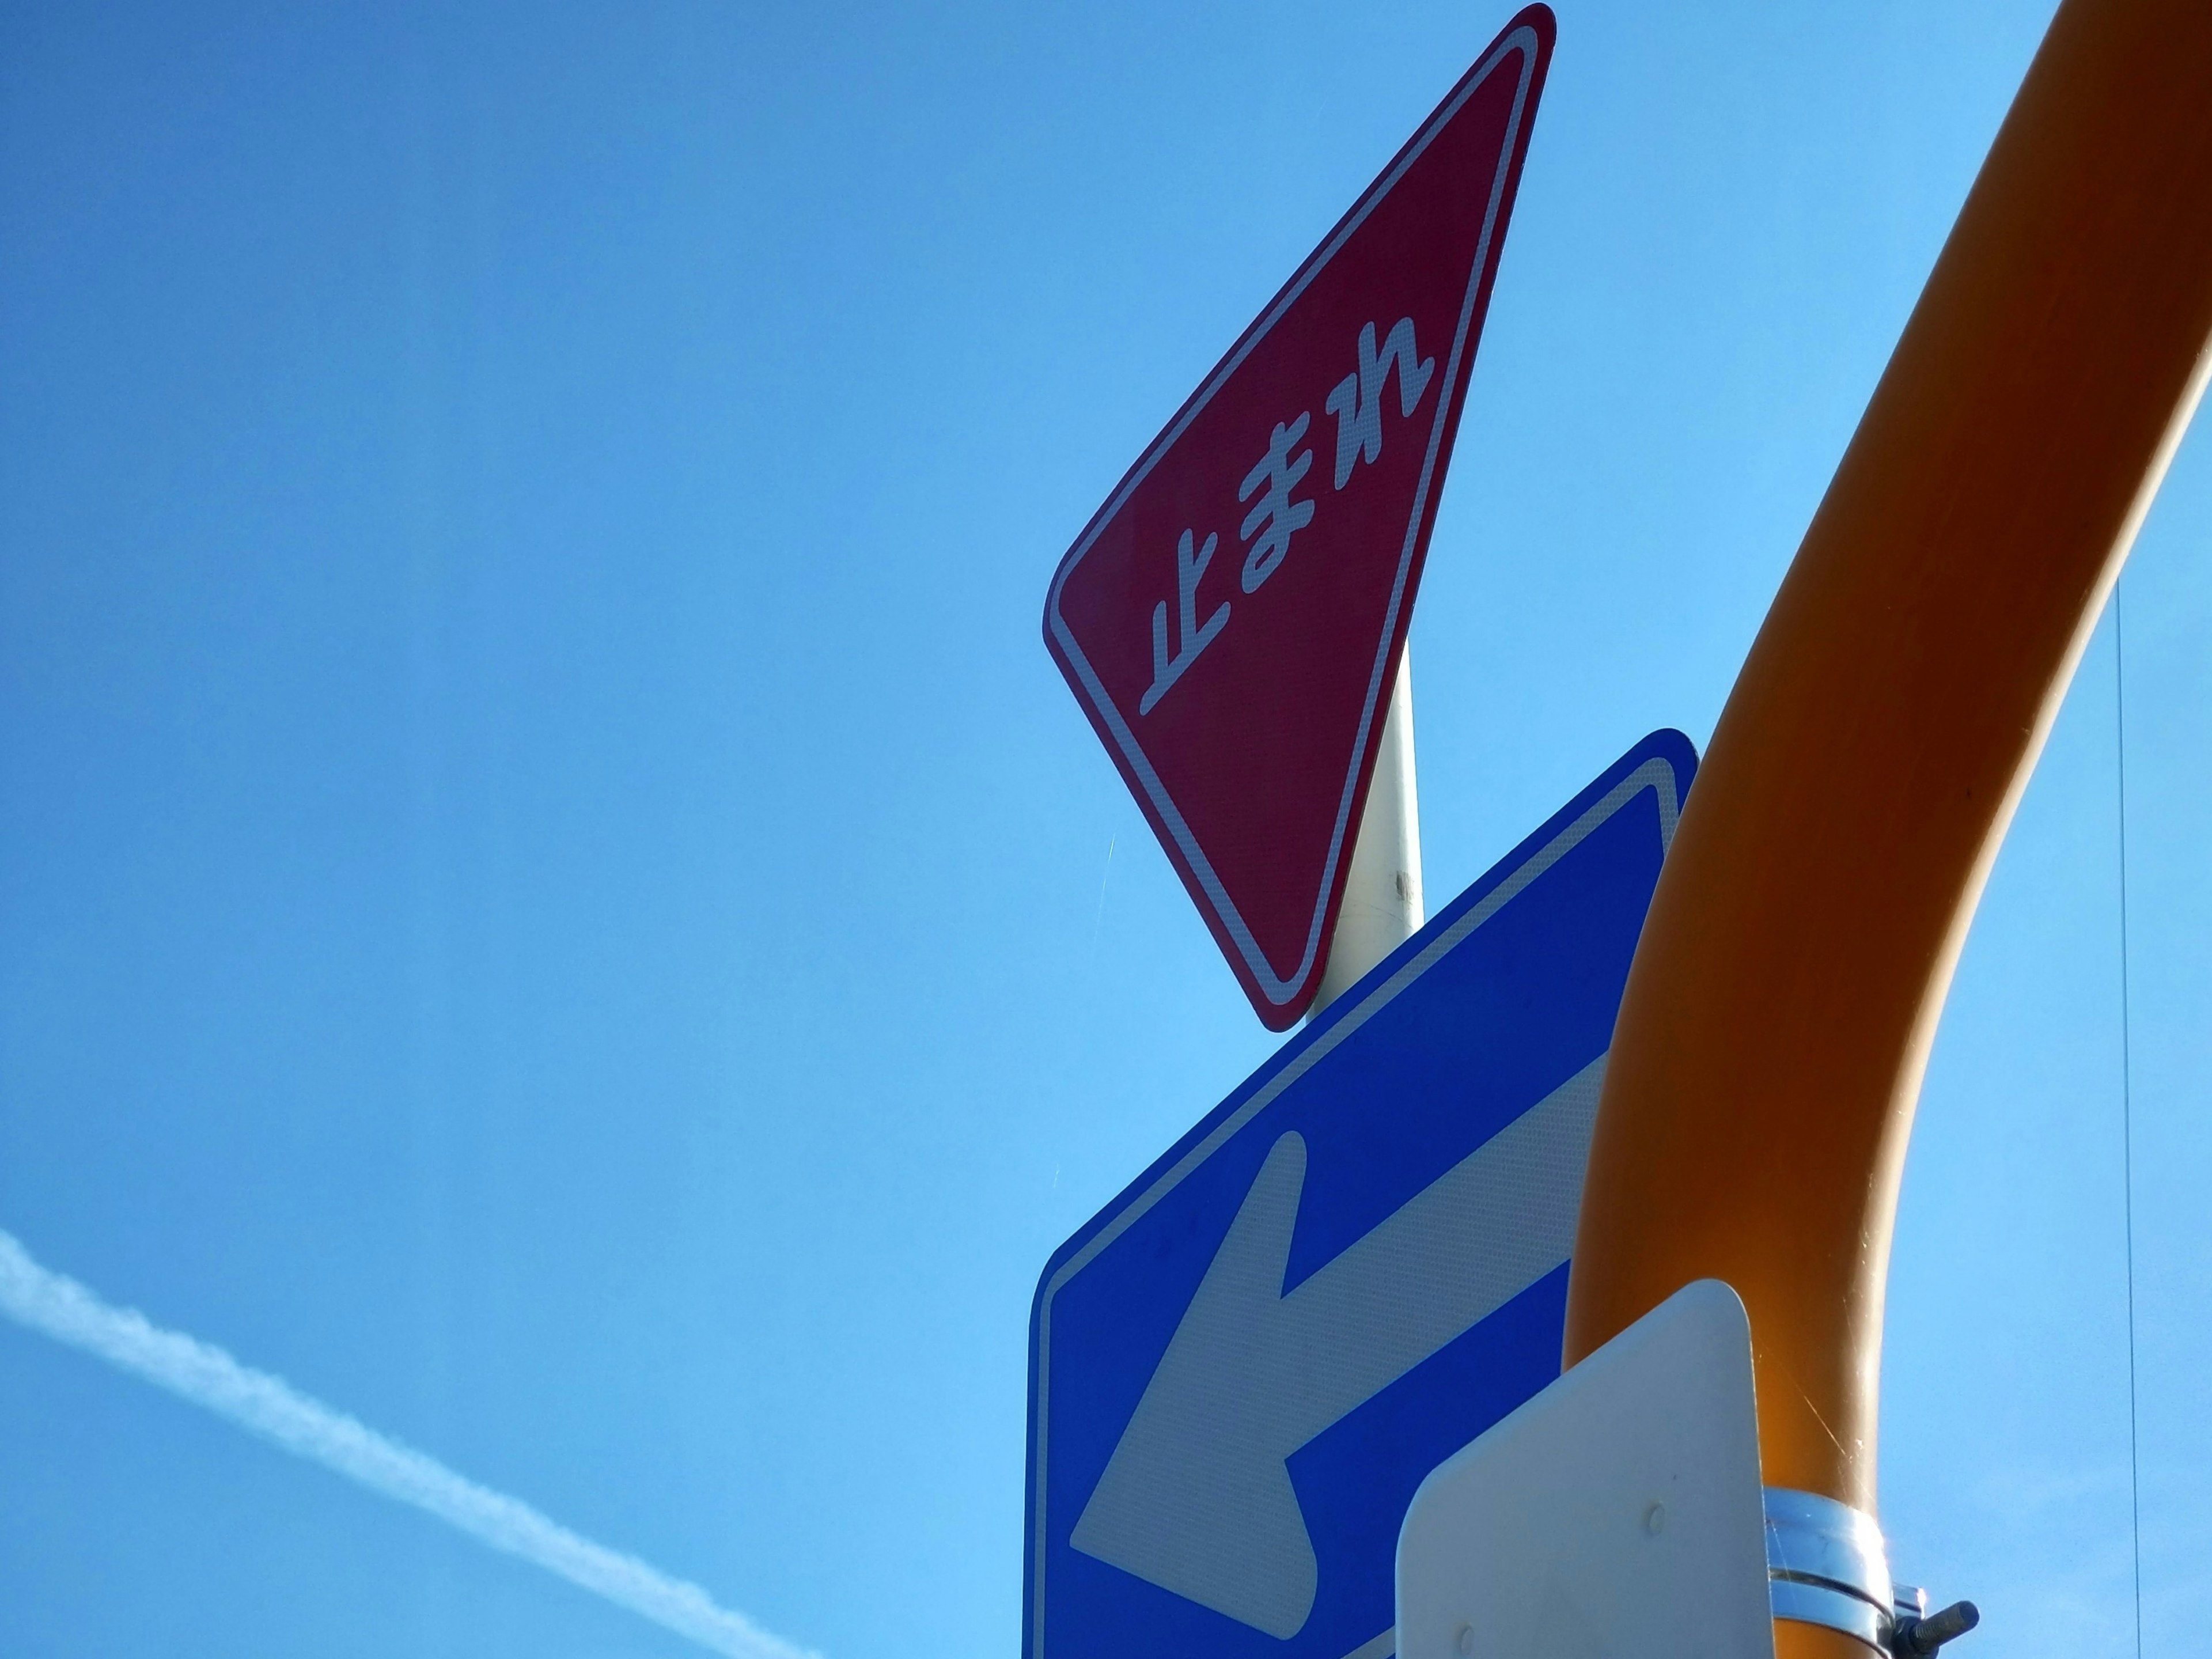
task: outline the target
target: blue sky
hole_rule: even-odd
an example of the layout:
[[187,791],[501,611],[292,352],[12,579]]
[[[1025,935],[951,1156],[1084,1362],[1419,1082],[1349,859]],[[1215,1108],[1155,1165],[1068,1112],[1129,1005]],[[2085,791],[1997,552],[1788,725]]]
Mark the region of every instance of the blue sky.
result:
[[[1011,1652],[1018,1641],[1025,1316],[1047,1254],[1272,1049],[1037,640],[1051,568],[1129,460],[1507,16],[1461,6],[1206,7],[521,5],[0,8],[0,1212],[37,1258],[679,1577],[829,1659]],[[1433,545],[1413,647],[1427,890],[1439,906],[1653,726],[1704,737],[2041,33],[2048,5],[1560,6],[1559,39]],[[1901,1574],[1981,1601],[1991,1657],[2131,1651],[2114,642],[2106,618],[1997,866],[1947,1012],[1905,1180],[1885,1370],[1883,1508]],[[0,1329],[0,1647],[19,1653],[682,1655],[683,1641],[26,1329]],[[2123,584],[2145,1652],[2180,1654],[2211,1616],[2212,1365],[2212,437],[2185,441]]]

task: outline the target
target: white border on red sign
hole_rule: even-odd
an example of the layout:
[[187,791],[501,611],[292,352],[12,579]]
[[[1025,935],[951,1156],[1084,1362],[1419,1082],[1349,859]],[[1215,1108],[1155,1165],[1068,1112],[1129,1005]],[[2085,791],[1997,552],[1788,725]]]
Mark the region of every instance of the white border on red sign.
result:
[[[1423,129],[1245,338],[1157,441],[1097,514],[1056,572],[1047,599],[1047,622],[1091,704],[1171,835],[1262,994],[1276,1008],[1286,1004],[1312,971],[1354,801],[1360,763],[1368,750],[1421,521],[1429,495],[1506,181],[1511,168],[1540,45],[1536,30],[1526,25],[1510,33]],[[1154,466],[1449,122],[1510,54],[1522,55],[1522,71],[1452,346],[1359,724],[1352,764],[1345,781],[1304,955],[1290,977],[1278,977],[1060,612],[1061,593],[1070,574]]]

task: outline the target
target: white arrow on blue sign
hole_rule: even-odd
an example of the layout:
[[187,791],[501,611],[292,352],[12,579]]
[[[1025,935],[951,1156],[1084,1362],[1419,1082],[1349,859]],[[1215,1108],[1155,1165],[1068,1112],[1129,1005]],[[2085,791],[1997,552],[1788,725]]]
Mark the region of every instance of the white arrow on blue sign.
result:
[[1604,1061],[1630,962],[1697,758],[1686,738],[1662,731],[1638,745],[1300,1034],[1053,1256],[1032,1311],[1024,1659],[1381,1659],[1392,1652],[1393,1566],[1399,1522],[1429,1471],[1559,1376],[1568,1262]]

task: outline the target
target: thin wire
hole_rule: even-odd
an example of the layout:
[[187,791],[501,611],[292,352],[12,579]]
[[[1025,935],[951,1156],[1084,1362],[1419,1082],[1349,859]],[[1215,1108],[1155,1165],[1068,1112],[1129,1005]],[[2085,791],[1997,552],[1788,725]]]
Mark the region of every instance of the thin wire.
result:
[[2126,1279],[2131,1521],[2136,1659],[2142,1659],[2141,1528],[2137,1412],[2136,1342],[2132,1194],[2131,1043],[2130,1017],[2124,643],[2119,589],[2116,583],[2113,594],[2118,848],[2120,988],[2123,1043],[2124,1207],[2126,1247]]

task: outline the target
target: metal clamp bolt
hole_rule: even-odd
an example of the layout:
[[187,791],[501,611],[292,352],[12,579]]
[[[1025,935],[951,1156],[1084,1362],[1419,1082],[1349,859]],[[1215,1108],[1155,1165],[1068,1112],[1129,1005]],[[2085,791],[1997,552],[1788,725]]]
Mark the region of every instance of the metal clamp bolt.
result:
[[1889,1574],[1884,1541],[1875,1517],[1826,1496],[1787,1488],[1767,1487],[1764,1496],[1771,1607],[1774,1618],[1821,1626],[1851,1636],[1886,1659],[1929,1659],[1942,1646],[1978,1625],[1979,1613],[1972,1601],[1959,1601],[1931,1615],[1926,1612],[1926,1594],[1915,1587],[1893,1584]]

